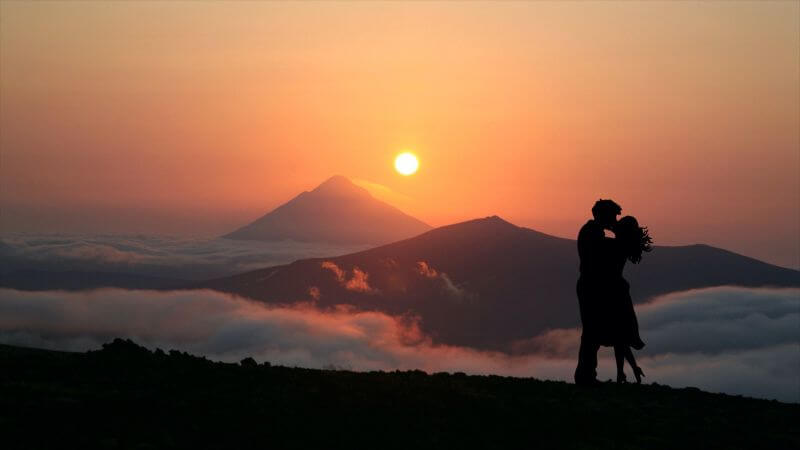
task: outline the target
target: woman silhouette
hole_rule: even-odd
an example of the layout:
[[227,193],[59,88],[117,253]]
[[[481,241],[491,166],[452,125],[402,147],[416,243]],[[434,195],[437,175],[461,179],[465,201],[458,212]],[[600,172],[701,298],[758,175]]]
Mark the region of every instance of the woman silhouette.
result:
[[611,273],[608,316],[610,323],[610,343],[614,348],[617,370],[617,382],[622,383],[626,382],[626,378],[623,368],[625,359],[627,359],[633,371],[637,383],[641,383],[641,377],[645,375],[642,370],[636,363],[631,348],[639,350],[646,344],[640,339],[638,324],[631,297],[629,284],[623,276],[623,270],[626,262],[630,261],[635,264],[640,262],[642,258],[642,253],[651,251],[652,240],[646,227],[640,227],[637,220],[632,216],[624,216],[611,228],[615,235],[613,247],[613,265]]

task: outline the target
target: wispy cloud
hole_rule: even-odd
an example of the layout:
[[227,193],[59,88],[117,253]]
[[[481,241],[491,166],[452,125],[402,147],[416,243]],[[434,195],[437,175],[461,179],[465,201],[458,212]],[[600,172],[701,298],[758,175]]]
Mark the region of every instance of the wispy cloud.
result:
[[337,281],[341,283],[345,283],[345,272],[341,269],[334,263],[330,261],[325,261],[321,263],[321,267],[324,269],[330,270],[334,275],[336,277]]
[[422,276],[431,279],[436,279],[440,280],[443,291],[452,297],[461,298],[471,297],[471,294],[464,289],[455,284],[446,273],[437,271],[428,263],[424,261],[418,261],[416,267],[416,272]]
[[364,271],[357,267],[352,268],[352,276],[348,279],[346,272],[331,261],[325,261],[320,264],[323,269],[329,270],[333,273],[337,280],[345,289],[356,292],[369,293],[377,293],[378,291],[370,286],[368,282],[368,274]]

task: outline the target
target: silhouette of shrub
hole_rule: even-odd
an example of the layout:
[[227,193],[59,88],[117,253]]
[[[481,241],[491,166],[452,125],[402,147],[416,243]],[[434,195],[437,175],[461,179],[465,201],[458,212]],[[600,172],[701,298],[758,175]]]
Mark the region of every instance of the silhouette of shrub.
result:
[[247,367],[252,368],[258,367],[258,363],[251,357],[246,357],[240,361],[240,365],[243,367]]
[[106,343],[102,345],[102,352],[133,355],[148,355],[151,353],[148,349],[133,342],[132,340],[128,339],[115,338],[111,343]]

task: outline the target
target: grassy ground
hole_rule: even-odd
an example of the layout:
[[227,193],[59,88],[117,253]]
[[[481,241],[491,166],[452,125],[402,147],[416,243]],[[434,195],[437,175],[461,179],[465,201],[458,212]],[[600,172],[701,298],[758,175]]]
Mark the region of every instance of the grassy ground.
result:
[[706,449],[800,449],[800,406],[654,385],[605,385],[595,388],[582,388],[566,383],[494,376],[468,376],[461,374],[427,374],[418,371],[362,373],[291,368],[251,364],[224,364],[176,352],[151,352],[128,341],[116,341],[98,352],[68,353],[0,346],[0,442],[7,449],[106,448],[164,449],[326,448],[455,448]]

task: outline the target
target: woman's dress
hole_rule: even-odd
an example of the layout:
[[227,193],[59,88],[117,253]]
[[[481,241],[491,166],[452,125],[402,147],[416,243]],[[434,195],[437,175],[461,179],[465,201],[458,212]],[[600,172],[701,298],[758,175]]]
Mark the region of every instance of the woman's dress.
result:
[[640,350],[645,344],[640,337],[638,323],[633,306],[632,298],[630,294],[630,286],[623,276],[623,271],[627,258],[623,252],[615,244],[614,249],[613,263],[609,270],[606,291],[604,313],[599,327],[600,344],[606,346],[627,345]]

